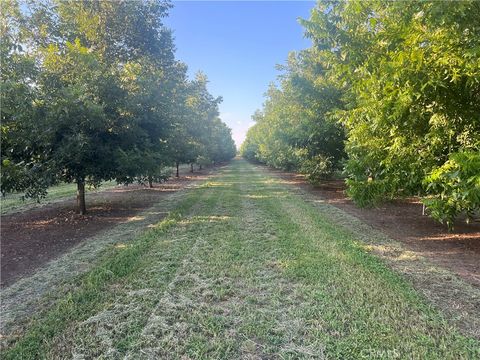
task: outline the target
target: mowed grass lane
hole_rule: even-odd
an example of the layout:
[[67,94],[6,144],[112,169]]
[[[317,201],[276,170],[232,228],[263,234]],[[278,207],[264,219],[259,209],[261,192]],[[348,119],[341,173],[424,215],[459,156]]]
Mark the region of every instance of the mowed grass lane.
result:
[[108,253],[94,269],[77,280],[77,288],[53,306],[38,314],[21,337],[10,345],[2,356],[6,359],[27,358],[186,359],[284,358],[289,359],[474,359],[480,356],[480,342],[461,335],[400,276],[392,271],[373,255],[365,252],[356,241],[355,235],[322,217],[312,204],[307,203],[279,180],[243,160],[235,160],[207,182],[188,191],[172,213],[143,236]]

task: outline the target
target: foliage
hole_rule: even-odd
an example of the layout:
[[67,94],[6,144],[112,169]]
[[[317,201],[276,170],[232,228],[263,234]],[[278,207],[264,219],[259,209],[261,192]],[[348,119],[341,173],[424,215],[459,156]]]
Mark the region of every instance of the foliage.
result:
[[171,137],[167,140],[167,145],[172,156],[176,163],[197,163],[202,165],[229,160],[235,156],[236,150],[231,134],[231,130],[219,119],[219,111],[218,107],[222,100],[222,97],[215,98],[208,92],[207,87],[208,80],[205,74],[199,72],[193,81],[189,83],[184,93],[185,97],[184,101],[186,106],[183,108],[184,114],[174,126]]
[[387,198],[392,198],[391,190],[387,181],[383,180],[373,180],[359,181],[352,179],[347,179],[346,183],[348,187],[347,189],[347,193],[355,202],[358,206],[363,207],[372,207],[376,206],[381,203]]
[[[480,3],[475,1],[444,2],[424,1],[397,2],[378,0],[365,1],[322,1],[312,10],[310,19],[301,22],[313,44],[311,48],[289,58],[280,88],[269,89],[263,112],[254,119],[258,121],[249,132],[242,148],[244,156],[250,159],[254,158],[273,166],[297,170],[306,162],[306,172],[312,167],[309,163],[319,154],[332,158],[333,166],[337,167],[344,154],[341,145],[344,138],[346,157],[344,172],[347,178],[348,192],[359,206],[373,206],[382,201],[397,197],[425,194],[424,179],[447,162],[451,154],[477,151],[480,140],[480,14]],[[428,194],[440,196],[440,187],[429,187]],[[298,158],[296,149],[301,150],[303,156]],[[466,183],[473,193],[472,183]]]
[[338,112],[339,119],[347,130],[346,149],[349,157],[346,168],[350,187],[361,186],[357,189],[350,189],[352,193],[360,193],[362,188],[376,188],[378,197],[387,199],[391,196],[415,195],[422,193],[422,179],[434,168],[444,163],[450,153],[470,149],[479,140],[480,124],[477,119],[480,112],[479,83],[480,28],[476,20],[480,14],[480,6],[477,2],[463,1],[454,6],[448,2],[423,2],[415,1],[407,3],[376,1],[362,2],[323,2],[313,12],[310,20],[303,23],[323,59],[332,63],[331,72],[332,77],[347,84],[349,89],[346,99],[348,105],[345,111]]
[[[298,54],[290,53],[287,66],[280,67],[284,72],[280,78],[280,87],[271,85],[267,94],[267,98],[262,111],[258,111],[252,118],[257,123],[248,131],[246,140],[242,147],[241,152],[244,157],[251,160],[257,160],[278,168],[301,171],[316,181],[321,177],[330,175],[339,165],[344,155],[343,144],[343,128],[332,119],[330,112],[341,105],[341,90],[323,76],[315,62],[315,52],[309,50]],[[316,160],[320,161],[319,165],[314,164]],[[327,167],[325,158],[330,163]],[[317,171],[322,167],[321,174]]]
[[328,179],[332,175],[333,171],[332,169],[333,167],[332,163],[330,159],[322,155],[318,155],[311,158],[304,160],[301,165],[300,172],[306,175],[306,179],[312,184],[319,184],[323,180]]
[[[36,112],[34,100],[35,96],[35,89],[29,84],[37,78],[38,72],[34,57],[25,51],[25,44],[27,36],[25,29],[25,21],[16,2],[2,2],[2,10],[0,16],[0,53],[1,59],[0,94],[1,142],[2,146],[1,157],[1,164],[2,174],[0,182],[0,187],[3,194],[9,191],[22,191],[27,190],[27,196],[37,197],[44,195],[44,189],[51,184],[44,166],[38,165],[38,160],[42,155],[37,149],[37,144],[28,141],[29,135],[25,123],[30,123]],[[41,137],[42,133],[37,131],[36,136]]]
[[423,200],[433,218],[445,224],[451,229],[455,219],[459,214],[465,214],[468,219],[472,218],[480,208],[480,152],[461,152],[451,154],[448,160],[441,166],[433,170],[431,174],[425,178],[424,182],[427,193],[433,194]]
[[84,207],[84,185],[113,180],[124,183],[146,180],[150,182],[165,178],[165,168],[177,162],[195,162],[199,156],[215,161],[232,159],[233,142],[230,132],[218,117],[218,104],[222,98],[214,98],[206,89],[207,80],[204,74],[192,81],[187,79],[187,66],[175,59],[172,32],[163,25],[163,20],[172,4],[163,0],[145,1],[50,1],[18,3],[12,0],[2,4],[1,25],[2,36],[1,45],[2,67],[1,71],[2,103],[2,175],[1,192],[23,191],[28,198],[45,196],[48,187],[59,182],[74,182],[78,184],[80,212]]

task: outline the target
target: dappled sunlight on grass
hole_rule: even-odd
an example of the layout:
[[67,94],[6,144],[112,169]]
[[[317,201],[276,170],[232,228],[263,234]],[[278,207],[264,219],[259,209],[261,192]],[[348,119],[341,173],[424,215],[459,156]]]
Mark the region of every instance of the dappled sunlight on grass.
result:
[[145,216],[135,216],[131,217],[128,220],[127,218],[127,222],[141,221],[145,219]]
[[273,196],[263,195],[258,195],[246,194],[248,195],[244,195],[242,196],[250,199],[261,199],[270,198]]
[[179,224],[187,225],[203,223],[222,222],[228,221],[228,220],[232,218],[231,216],[221,215],[222,216],[212,215],[210,216],[196,216],[179,221]]
[[415,260],[419,260],[420,258],[415,252],[409,251],[404,251],[397,259],[398,261]]
[[296,185],[300,182],[296,181],[293,181],[280,178],[271,178],[261,181],[262,184],[271,185]]
[[177,191],[181,188],[181,184],[162,184],[161,187],[155,187],[151,188],[134,186],[124,186],[116,188],[109,190],[109,192],[116,193],[132,193],[132,195],[135,195],[135,193],[143,193],[162,192],[166,192],[168,193]]
[[418,254],[412,251],[404,250],[391,246],[387,245],[381,245],[369,244],[367,245],[361,245],[361,248],[373,253],[382,255],[392,261],[414,261],[422,259]]
[[308,200],[313,203],[319,203],[321,204],[328,203],[324,200],[320,199],[317,199],[313,200]]
[[268,178],[268,179],[261,181],[261,183],[269,185],[274,184],[280,184],[284,182],[285,181],[274,178]]
[[283,198],[287,196],[287,193],[285,192],[271,192],[271,194],[269,195],[250,194],[243,195],[241,196],[250,199],[260,199],[279,198]]
[[208,182],[206,183],[201,185],[197,188],[220,188],[231,187],[232,185],[232,183],[226,182]]
[[286,269],[295,265],[295,260],[291,260],[280,259],[276,260],[271,260],[266,263],[266,266],[270,268],[279,269]]
[[163,216],[169,213],[165,211],[164,211],[146,210],[148,211],[145,211],[145,214],[150,215],[156,215]]

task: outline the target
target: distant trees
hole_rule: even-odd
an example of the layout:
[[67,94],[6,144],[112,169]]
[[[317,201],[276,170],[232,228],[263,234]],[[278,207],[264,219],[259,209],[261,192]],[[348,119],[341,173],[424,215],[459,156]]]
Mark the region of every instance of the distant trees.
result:
[[[333,120],[345,137],[345,159],[344,172],[347,178],[348,194],[359,204],[367,207],[398,196],[419,195],[426,196],[425,202],[435,218],[451,226],[454,216],[465,211],[470,214],[480,205],[478,194],[480,190],[478,157],[480,153],[480,19],[480,3],[474,1],[446,2],[424,1],[397,2],[383,1],[322,1],[312,12],[310,20],[301,21],[313,43],[312,48],[300,53],[299,58],[307,56],[312,61],[300,63],[301,73],[311,69],[313,74],[303,87],[324,90],[311,96],[316,100],[305,107],[320,118],[313,123],[320,124]],[[321,169],[325,168],[324,159],[310,155],[308,144],[301,144],[302,139],[306,141],[312,132],[303,134],[291,126],[266,137],[257,134],[275,129],[278,122],[299,124],[302,112],[297,109],[292,112],[295,95],[289,93],[283,81],[279,95],[269,94],[262,119],[252,128],[243,147],[244,155],[281,167],[293,161],[297,170],[302,169],[302,164],[318,164]],[[302,145],[286,157],[284,151],[267,152],[293,138],[291,131],[299,136],[293,143]],[[328,144],[333,137],[319,133],[318,143]],[[308,153],[307,160],[296,160],[299,151]]]
[[336,85],[323,75],[321,68],[315,62],[315,53],[313,49],[297,54],[291,53],[286,66],[280,67],[284,72],[280,79],[280,88],[271,85],[267,93],[267,98],[262,111],[258,111],[253,117],[256,123],[248,132],[247,137],[242,147],[242,153],[247,158],[259,160],[275,167],[290,170],[295,170],[305,173],[311,182],[317,182],[321,179],[329,177],[340,166],[340,162],[344,155],[344,132],[342,126],[335,121],[330,112],[343,106],[341,98],[342,90]]
[[[126,183],[138,180],[152,182],[164,177],[164,168],[179,162],[196,162],[198,158],[214,160],[219,147],[225,141],[234,144],[229,132],[222,133],[227,139],[216,137],[217,130],[225,126],[218,118],[218,99],[214,99],[206,89],[206,77],[189,81],[186,74],[187,67],[175,59],[171,32],[163,26],[162,20],[167,14],[170,4],[163,1],[54,1],[20,4],[14,1],[2,2],[1,31],[2,81],[1,85],[2,149],[1,159],[2,175],[1,192],[23,191],[30,197],[43,196],[47,187],[60,181],[77,183],[79,213],[85,213],[85,184],[97,185],[106,179]],[[230,149],[221,148],[225,161],[233,156]]]

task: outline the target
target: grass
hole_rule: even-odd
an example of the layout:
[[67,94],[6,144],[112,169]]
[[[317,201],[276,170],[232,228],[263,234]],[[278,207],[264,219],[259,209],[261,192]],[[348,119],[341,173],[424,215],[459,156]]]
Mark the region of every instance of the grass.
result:
[[273,177],[242,160],[237,160],[202,185],[189,190],[167,217],[150,230],[125,244],[118,244],[107,251],[91,270],[75,279],[73,286],[52,305],[38,312],[20,336],[7,345],[2,355],[3,359],[74,358],[178,359],[183,358],[210,359],[255,358],[315,359],[471,359],[480,357],[480,343],[473,338],[464,336],[418,293],[405,278],[392,270],[380,259],[366,250],[356,234],[321,214],[313,204],[307,202]]
[[[76,184],[70,183],[63,183],[49,188],[46,197],[40,200],[40,202],[34,199],[23,199],[23,193],[16,193],[6,194],[6,196],[2,197],[0,201],[1,205],[1,214],[4,215],[24,210],[69,198],[74,199],[76,195]],[[117,186],[113,180],[108,182],[104,182],[98,190],[105,190]],[[97,189],[93,189],[87,188],[87,191],[97,191]]]

